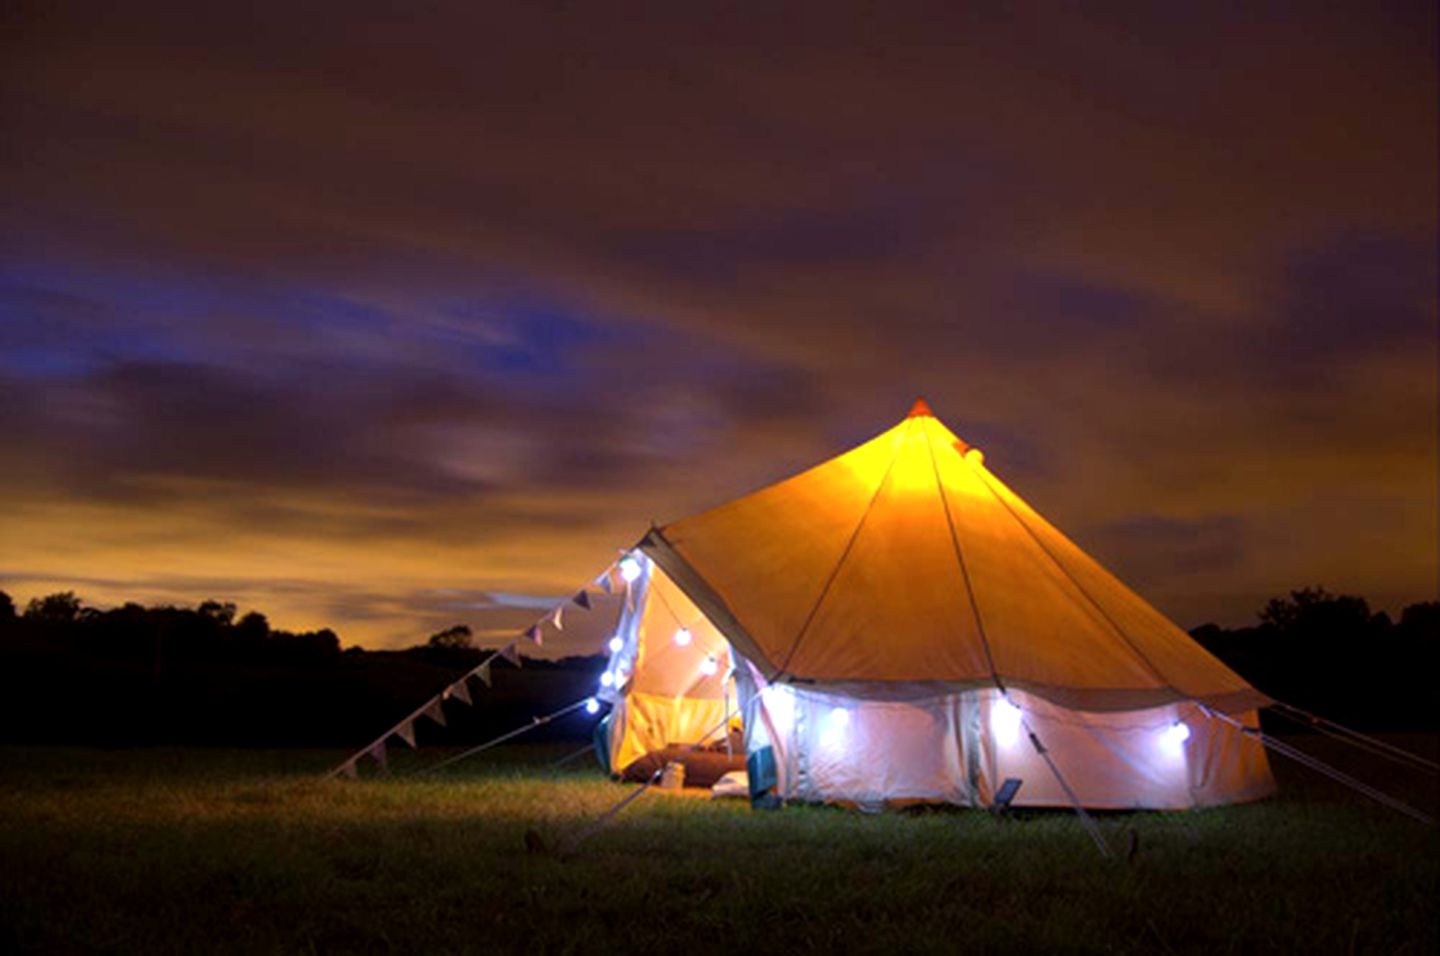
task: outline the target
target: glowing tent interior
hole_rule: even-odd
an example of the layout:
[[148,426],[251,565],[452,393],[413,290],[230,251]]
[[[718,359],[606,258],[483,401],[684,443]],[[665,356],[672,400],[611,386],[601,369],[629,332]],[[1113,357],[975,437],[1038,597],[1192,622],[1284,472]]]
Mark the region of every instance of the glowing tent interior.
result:
[[902,422],[860,446],[794,477],[696,516],[653,529],[621,567],[630,586],[600,696],[614,704],[604,747],[610,767],[620,769],[657,750],[722,735],[732,713],[742,720],[752,798],[833,801],[871,808],[914,801],[988,806],[1003,779],[1022,780],[1015,805],[1109,808],[1181,808],[1257,799],[1275,790],[1262,746],[1231,723],[1207,717],[1217,711],[1252,727],[1266,699],[1049,524],[989,471],[979,451],[957,438],[920,400]]

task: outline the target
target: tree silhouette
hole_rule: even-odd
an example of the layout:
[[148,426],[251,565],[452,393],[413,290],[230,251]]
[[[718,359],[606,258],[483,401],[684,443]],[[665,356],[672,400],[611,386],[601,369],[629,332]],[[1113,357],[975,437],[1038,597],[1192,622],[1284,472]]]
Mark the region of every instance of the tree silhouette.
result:
[[235,625],[235,629],[242,637],[252,639],[264,639],[270,635],[270,625],[265,615],[257,611],[249,611]]
[[201,616],[213,621],[223,627],[229,627],[234,621],[237,609],[233,602],[221,602],[213,600],[206,600],[197,606],[197,611]]
[[428,647],[448,650],[463,649],[468,650],[473,648],[472,629],[466,624],[457,624],[431,635],[427,642]]
[[16,616],[16,610],[13,600],[8,593],[0,590],[0,622],[6,622],[14,620]]
[[79,618],[81,610],[81,602],[73,591],[64,591],[33,599],[28,603],[25,613],[25,618],[48,623],[59,624],[73,623]]
[[[1362,631],[1371,621],[1370,609],[1364,598],[1331,594],[1322,587],[1307,588],[1291,591],[1288,598],[1273,598],[1257,613],[1261,624],[1284,636],[1308,636],[1315,637]],[[1382,623],[1389,624],[1388,615]]]

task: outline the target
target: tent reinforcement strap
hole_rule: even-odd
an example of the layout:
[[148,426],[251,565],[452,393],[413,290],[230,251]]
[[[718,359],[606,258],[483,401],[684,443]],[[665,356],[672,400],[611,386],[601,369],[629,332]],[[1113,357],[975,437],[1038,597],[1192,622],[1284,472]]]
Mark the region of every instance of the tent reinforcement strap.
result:
[[814,603],[801,626],[775,677],[785,674],[816,616],[823,605],[833,585],[856,543],[872,511],[890,480],[894,466],[909,436],[911,427],[917,419],[908,419],[904,433],[897,438],[894,450],[884,473],[834,566],[824,583]]
[[1120,639],[1159,680],[1162,686],[1171,688],[1171,683],[1167,676],[1157,667],[1113,617],[1080,582],[1072,572],[1021,516],[1017,511],[996,489],[985,473],[977,468],[977,476],[992,496],[1026,532],[1033,541],[1077,591],[1102,617]]
[[416,771],[418,776],[435,772],[550,722],[584,706],[591,699],[587,697],[559,709],[549,714],[533,718],[530,722],[474,747]]
[[1432,817],[1385,793],[1304,752],[1265,733],[1258,728],[1247,727],[1241,722],[1228,715],[1202,707],[1203,712],[1232,726],[1276,752],[1318,772],[1389,808],[1427,825],[1434,825]]
[[1113,853],[1100,831],[1098,825],[1085,809],[1042,743],[1026,720],[1024,727],[1031,743],[1037,754],[1042,758],[1068,798],[1075,812],[1103,858],[1108,859],[1113,858]]
[[[926,444],[932,466],[932,471],[942,503],[953,548],[966,590],[978,634],[992,678],[1003,695],[1006,691],[996,665],[973,584],[959,539],[948,496],[940,474],[934,449],[927,437]],[[922,417],[922,429],[925,422]]]

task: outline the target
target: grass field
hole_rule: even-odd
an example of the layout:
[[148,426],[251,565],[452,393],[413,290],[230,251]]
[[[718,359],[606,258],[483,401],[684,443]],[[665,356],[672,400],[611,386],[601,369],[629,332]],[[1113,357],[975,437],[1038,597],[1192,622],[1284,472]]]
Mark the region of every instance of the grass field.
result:
[[[1119,814],[1099,818],[1106,835],[1122,851],[1139,835],[1134,861],[1102,861],[1072,816],[1050,812],[1007,822],[963,810],[867,816],[819,806],[753,813],[740,801],[714,802],[646,794],[566,859],[526,852],[525,831],[534,829],[549,845],[579,830],[627,792],[580,761],[558,769],[546,765],[568,749],[516,748],[436,778],[322,782],[315,773],[340,755],[314,751],[96,750],[0,750],[0,948],[7,952],[546,952],[983,951],[1429,953],[1438,951],[1436,831],[1292,773],[1282,777],[1283,797],[1263,804],[1179,814]],[[1433,801],[1426,783],[1392,777],[1412,799]]]

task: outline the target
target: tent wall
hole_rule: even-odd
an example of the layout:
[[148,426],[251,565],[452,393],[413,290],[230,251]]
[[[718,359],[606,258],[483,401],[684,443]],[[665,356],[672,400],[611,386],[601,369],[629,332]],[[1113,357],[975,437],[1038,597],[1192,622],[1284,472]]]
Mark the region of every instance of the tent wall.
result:
[[[774,751],[779,795],[788,799],[851,803],[867,809],[911,802],[939,802],[973,806],[988,805],[1000,782],[1011,776],[1023,780],[1015,805],[1069,807],[1069,800],[1013,715],[1000,712],[998,691],[989,689],[918,695],[911,699],[864,699],[815,687],[767,686],[756,668],[744,665],[738,672],[749,753],[769,745]],[[1127,712],[1087,713],[1069,710],[1023,694],[1011,695],[1084,806],[1105,809],[1178,809],[1257,799],[1273,792],[1274,786],[1260,746],[1226,724],[1208,719],[1194,705],[1174,705]],[[1190,730],[1190,738],[1180,743],[1168,730],[1182,718]]]

